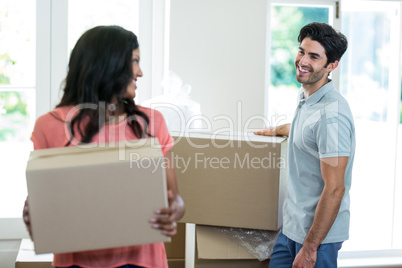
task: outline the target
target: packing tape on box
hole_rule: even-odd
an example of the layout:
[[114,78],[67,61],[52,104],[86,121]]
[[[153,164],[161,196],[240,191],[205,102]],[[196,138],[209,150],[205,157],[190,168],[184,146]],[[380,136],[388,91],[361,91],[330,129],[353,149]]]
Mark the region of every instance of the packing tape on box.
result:
[[259,261],[263,261],[269,258],[273,250],[274,245],[276,241],[279,231],[272,231],[252,229],[239,228],[227,227],[215,227],[215,229],[222,233],[227,237],[233,242],[247,249],[250,254],[256,257]]

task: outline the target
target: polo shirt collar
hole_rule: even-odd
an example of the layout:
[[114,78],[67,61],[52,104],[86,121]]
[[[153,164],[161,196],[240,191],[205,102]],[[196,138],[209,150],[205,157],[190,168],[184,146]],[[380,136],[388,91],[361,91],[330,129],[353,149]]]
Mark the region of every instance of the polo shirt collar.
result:
[[304,100],[306,103],[307,104],[311,106],[315,104],[328,92],[334,89],[334,85],[332,80],[328,80],[330,81],[327,83],[319,89],[306,99],[304,99],[304,92],[303,88],[301,88],[300,95],[300,100]]

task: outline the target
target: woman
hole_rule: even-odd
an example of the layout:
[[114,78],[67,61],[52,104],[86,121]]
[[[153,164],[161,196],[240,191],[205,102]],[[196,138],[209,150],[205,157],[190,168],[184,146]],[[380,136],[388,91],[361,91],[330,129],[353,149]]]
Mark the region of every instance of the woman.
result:
[[[115,142],[148,137],[157,137],[167,161],[172,164],[170,150],[173,145],[173,141],[168,132],[164,119],[160,113],[152,109],[137,106],[133,100],[136,94],[137,84],[137,78],[143,75],[140,66],[140,53],[137,38],[133,33],[117,26],[99,26],[85,32],[78,41],[71,54],[68,72],[65,82],[64,93],[61,101],[54,110],[38,118],[31,138],[34,144],[34,150],[39,149],[77,145],[85,143],[96,143]],[[55,254],[53,265],[57,267],[89,267],[93,268],[132,267],[168,267],[163,242],[145,245],[65,254]],[[176,223],[184,214],[184,204],[179,194],[174,167],[169,164],[166,172],[168,188],[169,208],[160,208],[150,222],[153,228],[160,229],[166,236],[172,236],[176,234]],[[24,219],[30,232],[28,206],[27,202],[24,211]],[[162,213],[170,217],[161,217]]]

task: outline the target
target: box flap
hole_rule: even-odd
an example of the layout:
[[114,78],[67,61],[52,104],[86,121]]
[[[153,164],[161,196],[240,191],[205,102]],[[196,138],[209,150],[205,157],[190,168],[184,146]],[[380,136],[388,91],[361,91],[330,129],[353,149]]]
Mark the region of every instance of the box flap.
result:
[[27,166],[27,172],[32,170],[52,168],[50,169],[63,168],[75,166],[100,165],[113,161],[137,161],[141,157],[148,157],[153,158],[162,156],[161,148],[157,138],[150,138],[148,139],[144,139],[129,141],[118,142],[99,144],[88,144],[77,146],[44,149],[36,150],[31,152]]
[[255,135],[254,133],[250,132],[205,132],[198,131],[194,132],[174,131],[170,131],[170,135],[174,137],[179,137],[202,138],[209,139],[226,140],[247,141],[251,142],[276,143],[281,143],[288,139],[287,137],[279,136],[271,136]]
[[105,150],[118,150],[124,148],[133,148],[158,147],[158,145],[160,149],[160,145],[157,138],[145,138],[141,139],[126,141],[119,141],[107,143],[96,143],[84,144],[77,146],[60,147],[54,148],[49,148],[37,150],[33,151],[30,158],[43,157],[63,154],[75,154],[84,153],[97,152]]
[[199,259],[257,259],[252,255],[243,247],[237,244],[232,241],[224,234],[216,230],[214,226],[210,226],[196,225],[196,231],[197,251]]

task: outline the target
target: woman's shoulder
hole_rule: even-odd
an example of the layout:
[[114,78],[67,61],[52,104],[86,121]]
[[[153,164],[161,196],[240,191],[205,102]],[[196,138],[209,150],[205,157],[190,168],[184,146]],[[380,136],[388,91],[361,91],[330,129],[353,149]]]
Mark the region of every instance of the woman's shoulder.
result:
[[74,106],[65,106],[63,107],[58,107],[49,112],[46,113],[38,117],[37,121],[45,121],[43,122],[56,120],[61,121],[65,122],[66,121],[70,121],[73,116],[77,113],[78,109]]
[[69,113],[74,110],[74,106],[67,106],[65,107],[60,107],[40,116],[36,121],[31,137],[31,139],[34,143],[34,148],[37,149],[60,147],[64,146],[68,140],[66,135],[65,128],[65,123],[68,119]]
[[65,122],[67,122],[71,121],[71,120],[78,110],[73,106],[66,106],[64,107],[59,107],[49,112],[38,117],[35,123],[34,132],[56,128],[60,126],[64,126]]

